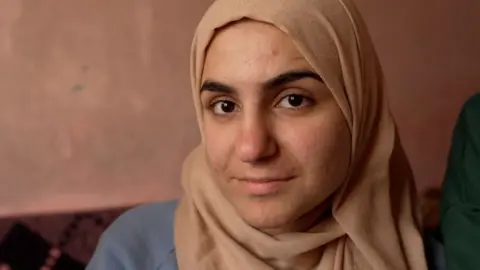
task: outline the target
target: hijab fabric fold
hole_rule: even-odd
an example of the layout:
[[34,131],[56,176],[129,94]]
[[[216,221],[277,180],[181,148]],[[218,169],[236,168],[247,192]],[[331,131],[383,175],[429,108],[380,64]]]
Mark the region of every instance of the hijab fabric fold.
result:
[[[244,222],[216,185],[210,174],[203,145],[198,146],[185,160],[182,175],[184,194],[176,213],[175,224],[175,242],[180,270],[260,270],[283,269],[348,270],[399,270],[404,269],[425,270],[426,266],[416,202],[416,194],[412,174],[396,132],[395,126],[386,101],[382,71],[368,32],[358,12],[352,3],[346,0],[217,0],[210,7],[199,24],[193,41],[191,59],[191,78],[195,107],[202,136],[202,112],[199,92],[206,53],[209,45],[217,30],[244,19],[248,19],[271,24],[286,33],[329,88],[344,114],[352,133],[352,163],[348,178],[342,186],[333,196],[329,215],[313,226],[309,231],[289,233],[273,237],[256,230]],[[318,258],[314,266],[303,267],[296,259],[307,253],[314,253]]]

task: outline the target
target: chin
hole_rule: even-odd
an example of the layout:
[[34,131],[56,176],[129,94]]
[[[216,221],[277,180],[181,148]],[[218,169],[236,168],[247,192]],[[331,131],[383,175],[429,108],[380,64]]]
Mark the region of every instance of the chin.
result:
[[295,210],[296,208],[294,204],[290,203],[285,203],[289,201],[284,198],[254,198],[244,198],[235,202],[232,202],[238,213],[247,224],[261,231],[280,230],[289,226],[292,221],[296,219]]

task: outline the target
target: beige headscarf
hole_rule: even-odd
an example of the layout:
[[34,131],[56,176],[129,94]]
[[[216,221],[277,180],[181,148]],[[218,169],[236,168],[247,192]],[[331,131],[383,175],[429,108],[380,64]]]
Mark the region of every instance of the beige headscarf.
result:
[[185,194],[177,210],[175,224],[175,242],[180,270],[235,270],[304,269],[297,265],[281,267],[301,255],[314,250],[318,251],[318,264],[310,269],[335,270],[361,270],[365,269],[386,270],[408,269],[421,270],[426,269],[418,212],[416,208],[416,195],[411,171],[396,133],[395,125],[388,108],[381,69],[368,32],[357,10],[349,0],[216,0],[200,22],[193,42],[191,64],[193,93],[200,129],[202,125],[202,113],[199,101],[199,90],[206,51],[217,29],[245,18],[272,24],[287,34],[314,69],[320,74],[344,113],[352,133],[352,155],[353,161],[348,179],[333,196],[331,215],[317,224],[309,232],[300,232],[271,237],[249,226],[236,213],[235,209],[221,193],[210,175],[203,146],[199,146],[185,161],[182,178]]

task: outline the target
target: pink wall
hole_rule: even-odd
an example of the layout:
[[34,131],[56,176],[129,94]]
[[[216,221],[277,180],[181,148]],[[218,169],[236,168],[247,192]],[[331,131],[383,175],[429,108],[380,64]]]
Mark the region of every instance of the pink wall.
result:
[[197,142],[197,131],[191,103],[188,64],[190,42],[194,28],[208,1],[170,1],[136,0],[115,1],[101,0],[0,0],[0,111],[0,216],[13,212],[64,211],[133,204],[141,202],[175,197],[180,192],[178,180],[179,167],[184,156]]
[[356,0],[369,27],[383,65],[390,93],[392,107],[397,120],[401,136],[410,159],[420,189],[430,186],[437,186],[441,184],[453,126],[462,104],[473,92],[480,92],[480,2],[464,0],[453,1],[447,0],[428,1],[406,0],[400,1]]
[[[0,215],[93,209],[120,206],[155,200],[174,198],[180,194],[178,175],[183,157],[199,141],[191,104],[188,77],[188,53],[193,29],[210,0],[182,0],[170,1],[136,0],[115,1],[101,0],[0,0]],[[403,140],[421,188],[440,184],[452,126],[461,103],[476,90],[480,92],[480,1],[457,1],[437,0],[434,4],[413,0],[398,1],[356,0],[368,24],[385,70],[393,107]]]

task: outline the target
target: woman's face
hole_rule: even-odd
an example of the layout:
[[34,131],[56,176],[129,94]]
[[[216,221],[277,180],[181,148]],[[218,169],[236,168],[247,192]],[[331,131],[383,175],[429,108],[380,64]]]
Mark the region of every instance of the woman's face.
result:
[[324,202],[344,181],[348,172],[350,159],[351,137],[345,118],[330,91],[322,81],[321,74],[316,73],[286,34],[271,25],[252,21],[242,21],[219,31],[209,47],[205,62],[200,93],[205,144],[209,165],[223,194],[233,205],[241,217],[250,225],[265,232],[274,233],[305,229],[305,217]]

